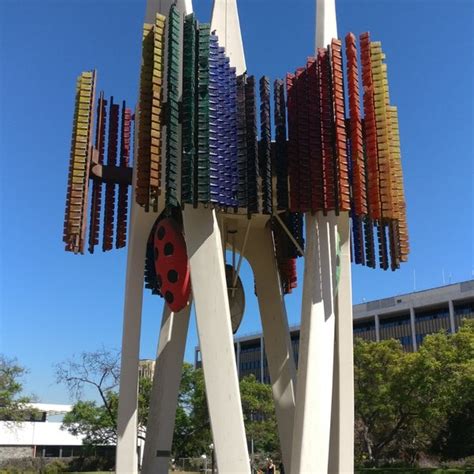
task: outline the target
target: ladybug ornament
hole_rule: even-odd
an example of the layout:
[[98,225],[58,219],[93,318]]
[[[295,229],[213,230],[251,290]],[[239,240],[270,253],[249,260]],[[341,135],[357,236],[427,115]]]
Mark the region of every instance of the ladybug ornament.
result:
[[189,265],[185,241],[181,228],[175,220],[171,218],[164,218],[157,223],[154,236],[154,262],[156,274],[156,280],[162,294],[170,310],[174,312],[178,312],[188,305],[191,289]]

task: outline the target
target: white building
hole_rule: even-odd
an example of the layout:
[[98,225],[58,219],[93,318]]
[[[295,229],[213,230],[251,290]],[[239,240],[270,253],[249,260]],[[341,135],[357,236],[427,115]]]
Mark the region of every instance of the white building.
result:
[[39,411],[39,416],[35,416],[35,421],[14,422],[0,421],[0,460],[25,457],[68,457],[78,455],[82,448],[82,442],[83,436],[74,436],[66,430],[61,430],[62,417],[72,409],[72,405],[33,403],[28,405]]

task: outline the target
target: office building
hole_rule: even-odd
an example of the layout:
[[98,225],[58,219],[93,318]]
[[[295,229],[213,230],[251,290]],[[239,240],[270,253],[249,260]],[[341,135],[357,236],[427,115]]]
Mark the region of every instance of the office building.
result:
[[[394,338],[399,340],[406,351],[416,351],[426,335],[442,330],[456,332],[463,318],[474,318],[474,279],[463,282],[444,286],[362,303],[353,306],[353,326],[354,336],[372,341]],[[240,378],[253,374],[259,380],[266,383],[270,382],[265,353],[263,335],[257,333],[236,338],[234,342],[237,364]],[[296,362],[298,360],[299,338],[299,326],[289,328]],[[201,363],[199,347],[195,348],[195,366],[200,367]]]

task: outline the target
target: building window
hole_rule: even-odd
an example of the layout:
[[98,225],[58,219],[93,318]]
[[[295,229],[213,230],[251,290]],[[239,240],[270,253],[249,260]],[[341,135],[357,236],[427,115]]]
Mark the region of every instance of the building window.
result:
[[455,330],[457,330],[461,324],[463,319],[469,319],[474,318],[474,302],[468,302],[466,303],[462,303],[454,304],[454,316]]
[[441,330],[450,331],[449,310],[448,304],[444,307],[433,308],[426,310],[417,310],[415,307],[415,330],[416,334],[422,334],[424,339],[424,335],[435,333]]
[[403,314],[392,317],[380,318],[380,339],[398,339],[401,343],[405,351],[411,351],[413,350],[410,314]]
[[60,447],[58,446],[47,446],[44,448],[44,452],[43,456],[46,457],[60,457]]

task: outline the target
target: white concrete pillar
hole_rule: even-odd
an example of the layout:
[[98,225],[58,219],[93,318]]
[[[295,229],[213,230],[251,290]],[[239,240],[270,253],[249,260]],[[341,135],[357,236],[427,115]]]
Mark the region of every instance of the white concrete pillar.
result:
[[187,204],[183,212],[185,235],[190,263],[193,294],[209,412],[218,468],[221,473],[250,473],[250,463],[247,448],[234,350],[231,323],[221,239],[215,210],[200,208],[194,209]]
[[191,303],[179,313],[174,313],[169,310],[166,304],[164,305],[161,328],[158,345],[150,404],[142,470],[142,474],[168,474],[170,452],[171,450],[174,430],[176,409],[181,379],[184,355],[190,315]]
[[316,48],[322,48],[328,46],[333,38],[337,38],[337,26],[336,15],[335,0],[316,0],[316,32],[315,36]]
[[[118,474],[131,474],[136,473],[138,468],[137,447],[137,407],[138,385],[138,369],[143,289],[145,255],[147,238],[157,215],[153,213],[147,213],[135,203],[136,168],[134,165],[131,195],[131,213],[128,233],[129,237],[126,280],[124,318],[122,345],[121,368],[117,431],[116,470]],[[145,21],[153,24],[157,11],[167,16],[174,0],[147,0]],[[177,8],[184,14],[192,12],[191,0],[177,0]],[[139,113],[136,113],[135,132],[137,134]],[[165,44],[165,67],[166,59],[167,44]],[[161,212],[163,204],[161,199],[159,212]],[[163,86],[166,93],[166,77]],[[166,126],[162,133],[166,137]],[[165,150],[163,150],[163,158],[165,161]],[[162,183],[164,188],[165,172]]]
[[[147,23],[153,24],[155,20],[156,13],[160,13],[168,17],[169,11],[175,0],[147,0],[146,8],[145,21]],[[192,4],[192,0],[177,0],[176,4],[179,10],[185,14],[189,14],[193,12]]]
[[[291,465],[291,455],[295,400],[296,371],[284,298],[282,291],[274,249],[273,237],[270,228],[255,228],[250,231],[248,250],[246,255],[253,269],[262,324],[265,350],[275,405],[283,462],[289,472]],[[262,369],[263,367],[263,349],[262,351]]]
[[295,415],[293,436],[291,473],[325,473],[328,469],[331,417],[335,327],[333,283],[331,253],[331,234],[337,230],[330,218],[320,214],[316,215],[306,214],[306,242],[299,357]]
[[417,351],[416,333],[415,316],[415,310],[413,306],[410,306],[410,319],[411,331],[412,339],[413,351]]
[[229,58],[231,67],[235,67],[238,76],[246,72],[246,65],[237,6],[237,0],[214,0],[211,18],[211,31],[215,31],[219,39],[219,45],[224,47]]
[[353,319],[350,248],[350,230],[348,213],[343,212],[337,218],[337,228],[339,232],[340,244],[339,262],[340,266],[340,277],[335,300],[336,327],[335,332],[334,371],[331,428],[331,435],[328,473],[350,473],[354,471],[354,381],[353,358]]
[[456,331],[455,322],[454,316],[455,317],[454,305],[452,300],[451,299],[448,301],[449,309],[450,329],[450,330],[453,335]]
[[117,428],[116,470],[117,474],[130,474],[136,473],[138,468],[137,447],[137,411],[138,389],[138,372],[141,322],[146,246],[147,240],[156,215],[152,213],[148,214],[134,202],[134,185],[132,191],[132,206],[129,230],[129,237],[125,291],[124,315],[121,356],[121,366]]
[[374,315],[375,325],[376,341],[379,342],[380,342],[380,319],[378,314],[376,314]]
[[[116,474],[135,474],[138,469],[137,444],[137,430],[138,374],[141,322],[145,263],[147,241],[152,227],[158,215],[152,212],[146,213],[135,201],[136,173],[136,167],[133,167],[132,184],[130,193],[131,207],[128,231],[127,265],[126,274],[121,357],[121,366],[117,423]],[[138,131],[138,116],[135,121],[135,135]],[[135,147],[137,141],[135,136]]]

